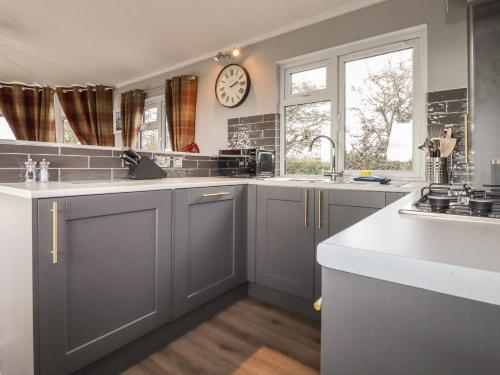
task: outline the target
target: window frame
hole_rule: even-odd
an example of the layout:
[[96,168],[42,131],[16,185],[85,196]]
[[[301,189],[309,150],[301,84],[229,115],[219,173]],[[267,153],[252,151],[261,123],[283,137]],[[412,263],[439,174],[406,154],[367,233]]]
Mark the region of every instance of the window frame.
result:
[[[158,148],[154,150],[147,149],[148,152],[155,151],[161,151],[165,149],[164,140],[166,124],[164,120],[164,102],[161,96],[156,97],[152,97],[145,100],[145,104],[141,124],[139,131],[137,142],[137,148],[142,150],[141,145],[141,140],[142,132],[148,130],[159,130],[159,141]],[[146,110],[153,107],[157,107],[157,120],[153,122],[149,123],[145,123],[144,118],[144,114]]]
[[[331,102],[331,118],[330,135],[337,146],[335,152],[338,170],[344,170],[345,136],[344,116],[345,112],[345,81],[345,75],[340,74],[346,69],[342,66],[342,58],[349,58],[356,60],[368,53],[375,55],[384,53],[387,48],[392,47],[394,51],[398,45],[403,46],[412,43],[413,57],[414,93],[412,155],[412,171],[373,171],[388,177],[410,179],[424,179],[424,153],[419,153],[416,146],[422,142],[426,133],[426,115],[425,98],[427,91],[427,25],[421,25],[362,40],[277,62],[280,70],[280,114],[282,121],[280,121],[280,147],[282,156],[280,160],[280,171],[282,176],[291,175],[285,173],[285,158],[286,127],[285,108],[288,106],[328,100]],[[320,66],[327,66],[327,84],[326,89],[314,91],[311,95],[289,94],[290,83],[289,78],[292,73],[308,70]],[[349,176],[358,175],[360,171],[347,170],[344,175]]]

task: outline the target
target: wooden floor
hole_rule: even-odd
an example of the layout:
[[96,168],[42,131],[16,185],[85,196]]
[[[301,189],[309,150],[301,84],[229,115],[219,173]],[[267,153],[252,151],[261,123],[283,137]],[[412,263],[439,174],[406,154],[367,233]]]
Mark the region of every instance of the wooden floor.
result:
[[245,299],[230,307],[133,367],[127,370],[123,375],[204,374],[212,374],[223,375],[227,374],[250,375],[284,374],[288,375],[319,374],[320,358],[320,333],[319,324],[302,317],[270,306],[252,299]]

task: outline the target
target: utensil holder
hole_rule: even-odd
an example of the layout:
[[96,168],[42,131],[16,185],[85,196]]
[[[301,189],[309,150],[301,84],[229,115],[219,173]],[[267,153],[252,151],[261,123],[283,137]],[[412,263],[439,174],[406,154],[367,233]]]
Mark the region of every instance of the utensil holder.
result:
[[426,181],[431,184],[449,184],[448,167],[448,159],[439,157],[426,157]]

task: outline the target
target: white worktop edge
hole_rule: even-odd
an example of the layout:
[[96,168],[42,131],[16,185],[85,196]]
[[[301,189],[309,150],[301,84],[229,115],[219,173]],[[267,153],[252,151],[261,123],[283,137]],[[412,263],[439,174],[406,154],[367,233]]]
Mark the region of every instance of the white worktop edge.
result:
[[324,266],[337,270],[385,281],[391,282],[472,300],[493,304],[500,305],[500,273],[442,263],[435,262],[391,254],[336,245],[324,241],[318,247],[318,262]]
[[240,178],[216,177],[188,177],[186,178],[171,178],[155,180],[124,180],[108,182],[51,182],[46,184],[36,183],[29,185],[22,183],[0,183],[0,192],[19,197],[30,199],[105,194],[145,191],[167,190],[189,188],[222,186],[227,185],[254,185],[307,188],[334,189],[366,191],[376,191],[400,193],[407,193],[415,189],[412,183],[408,187],[391,185],[376,185],[316,183],[311,183],[299,181],[263,180]]

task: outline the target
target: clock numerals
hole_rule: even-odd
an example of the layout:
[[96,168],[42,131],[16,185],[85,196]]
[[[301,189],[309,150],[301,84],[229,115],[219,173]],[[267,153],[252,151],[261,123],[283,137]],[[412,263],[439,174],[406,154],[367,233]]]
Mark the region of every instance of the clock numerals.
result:
[[245,69],[236,64],[230,64],[221,70],[216,82],[216,88],[215,90],[217,99],[221,105],[232,108],[238,106],[246,97],[249,91],[250,81]]

